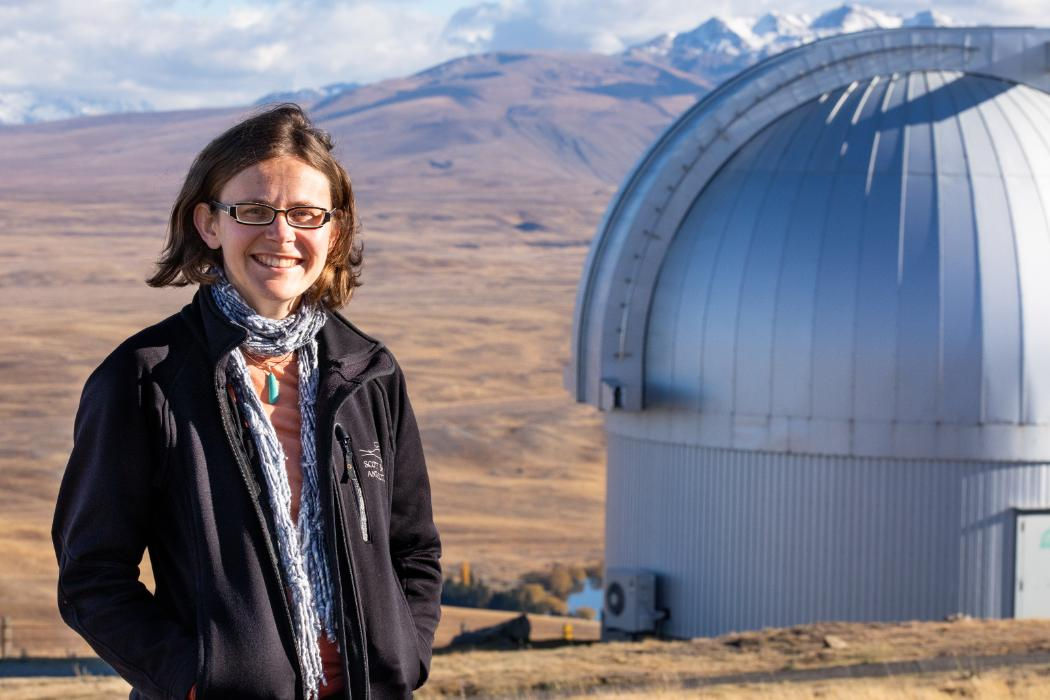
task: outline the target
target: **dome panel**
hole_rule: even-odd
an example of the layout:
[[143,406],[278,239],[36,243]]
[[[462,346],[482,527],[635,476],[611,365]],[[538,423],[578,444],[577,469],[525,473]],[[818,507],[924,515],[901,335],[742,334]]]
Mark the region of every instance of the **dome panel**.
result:
[[[672,243],[662,274],[665,282],[656,293],[662,296],[660,303],[669,307],[687,303],[697,309],[703,308],[711,272],[726,221],[732,209],[719,203],[733,199],[741,191],[744,180],[743,172],[737,171],[728,173],[712,184],[711,197],[691,210],[685,224],[697,230],[697,235],[688,240],[683,238]],[[702,342],[703,313],[684,314],[679,312],[651,319],[649,333],[653,371],[648,386],[654,398],[663,404],[698,409],[695,397],[698,389],[695,385],[699,372],[699,360],[693,350]]]
[[1050,95],[980,75],[917,70],[851,83],[799,106],[764,129],[730,158],[701,192],[676,231],[654,285],[644,357],[646,400],[649,407],[699,411],[696,444],[760,448],[787,443],[815,451],[852,451],[862,421],[866,435],[907,432],[906,425],[919,425],[912,442],[939,451],[937,433],[941,425],[1025,424],[1050,411],[1034,398],[1050,395],[1050,363],[1037,357],[1050,349],[1050,331],[1023,332],[1050,312],[1050,285],[1038,271],[1050,265],[1050,228],[1044,215],[1048,180],[1035,177],[1050,163],[1050,150],[1035,125],[1050,109]]
[[[776,299],[776,319],[774,323],[774,346],[779,352],[769,352],[773,360],[773,373],[771,387],[771,412],[775,415],[809,415],[811,386],[813,307],[820,256],[821,237],[812,235],[813,231],[824,229],[826,218],[825,207],[831,196],[834,179],[833,175],[813,173],[798,176],[800,188],[797,197],[797,209],[786,223],[785,240]],[[794,318],[793,323],[784,323],[779,319]]]

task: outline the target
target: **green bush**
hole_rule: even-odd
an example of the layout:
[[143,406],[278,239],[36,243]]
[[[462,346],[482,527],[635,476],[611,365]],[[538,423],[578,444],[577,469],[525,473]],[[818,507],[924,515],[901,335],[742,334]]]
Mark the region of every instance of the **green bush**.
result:
[[571,594],[581,591],[587,579],[596,577],[591,575],[592,569],[598,573],[597,578],[600,579],[601,567],[600,563],[586,567],[579,565],[568,565],[560,563],[553,563],[547,571],[531,571],[522,576],[522,581],[529,583],[538,583],[555,596],[565,599]]
[[480,579],[476,578],[468,585],[450,578],[444,581],[442,591],[441,600],[442,604],[465,607],[482,608],[490,607],[490,603],[494,592]]
[[572,614],[577,617],[588,620],[596,620],[597,614],[594,609],[587,606],[581,606]]
[[[581,591],[587,578],[601,579],[602,566],[600,562],[586,566],[555,563],[547,571],[531,571],[522,576],[522,582],[511,588],[503,590],[493,590],[479,577],[475,576],[469,585],[449,577],[444,581],[441,599],[442,604],[465,607],[484,608],[544,614],[567,615],[567,598],[570,594]],[[589,608],[582,608],[576,613],[579,618],[594,619],[596,613]]]

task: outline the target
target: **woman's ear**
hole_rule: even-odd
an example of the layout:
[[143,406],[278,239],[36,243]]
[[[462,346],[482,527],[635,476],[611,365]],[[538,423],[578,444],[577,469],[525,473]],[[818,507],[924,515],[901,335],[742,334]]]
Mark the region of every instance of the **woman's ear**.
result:
[[194,207],[193,220],[196,228],[202,239],[209,248],[216,250],[221,248],[221,243],[217,231],[218,226],[216,212],[213,212],[211,208],[208,204],[201,202]]
[[341,241],[342,236],[351,236],[351,231],[344,230],[343,225],[343,212],[337,209],[333,212],[330,224],[330,229],[328,245],[328,254],[331,255]]

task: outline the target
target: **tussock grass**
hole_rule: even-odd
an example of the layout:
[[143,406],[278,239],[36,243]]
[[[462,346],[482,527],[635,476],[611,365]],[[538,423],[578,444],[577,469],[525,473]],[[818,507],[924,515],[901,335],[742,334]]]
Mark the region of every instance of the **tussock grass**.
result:
[[[647,641],[508,652],[481,651],[443,654],[435,657],[431,678],[420,697],[653,697],[654,692],[668,693],[670,697],[770,697],[769,693],[782,693],[781,697],[861,697],[870,690],[871,697],[899,697],[906,692],[918,697],[943,697],[945,693],[974,697],[1024,697],[1025,688],[1033,687],[1033,697],[1050,697],[1050,669],[1027,666],[978,672],[972,665],[974,657],[1043,654],[1050,650],[1050,621],[964,620],[953,622],[861,623],[826,623],[756,631],[676,642]],[[952,671],[923,674],[902,673],[892,677],[810,681],[784,678],[784,672],[898,663],[953,657],[958,659]],[[726,681],[742,674],[757,674],[762,682],[746,683]],[[834,635],[842,643],[831,649],[825,639]]]
[[639,691],[580,693],[561,696],[578,700],[594,698],[606,698],[618,700],[666,700],[688,698],[732,698],[736,700],[807,700],[817,698],[824,700],[941,700],[953,697],[999,700],[1007,698],[1022,700],[1042,700],[1050,695],[1050,669],[1009,669],[984,672],[980,674],[961,673],[900,676],[876,679],[840,680],[834,682],[758,684],[723,686],[690,690],[673,687],[654,687]]

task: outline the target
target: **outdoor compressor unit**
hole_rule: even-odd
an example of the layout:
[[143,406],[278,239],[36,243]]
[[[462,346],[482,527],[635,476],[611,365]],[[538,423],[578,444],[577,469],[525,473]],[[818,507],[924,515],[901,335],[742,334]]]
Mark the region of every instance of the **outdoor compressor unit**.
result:
[[603,612],[603,636],[617,636],[618,632],[632,635],[654,633],[658,622],[667,616],[666,611],[658,610],[656,606],[656,575],[652,572],[635,569],[611,569],[606,572]]

